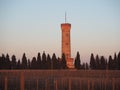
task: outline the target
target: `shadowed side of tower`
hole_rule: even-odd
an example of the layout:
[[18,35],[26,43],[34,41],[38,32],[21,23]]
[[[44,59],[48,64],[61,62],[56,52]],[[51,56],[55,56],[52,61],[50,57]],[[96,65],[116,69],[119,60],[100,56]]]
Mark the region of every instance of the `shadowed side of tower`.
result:
[[71,58],[71,47],[70,38],[70,34],[71,24],[69,23],[63,23],[61,24],[62,34],[62,55],[64,52],[66,59],[68,69],[69,68],[74,68],[73,62],[73,58]]

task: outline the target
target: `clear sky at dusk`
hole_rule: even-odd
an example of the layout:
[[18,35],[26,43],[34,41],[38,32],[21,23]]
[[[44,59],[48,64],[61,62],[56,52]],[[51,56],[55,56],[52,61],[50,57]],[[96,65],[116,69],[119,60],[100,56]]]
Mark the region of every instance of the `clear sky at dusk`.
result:
[[61,55],[61,31],[60,24],[65,22],[64,21],[64,17],[65,11],[67,12],[67,22],[71,23],[72,26],[71,31],[71,47],[72,57],[74,58],[76,54],[77,51],[79,51],[81,56],[81,60],[84,62],[85,61],[89,61],[90,55],[91,53],[102,55],[104,55],[107,59],[108,55],[112,55],[116,52],[117,54],[120,50],[120,0],[0,0],[0,56],[3,52],[4,54],[8,53],[11,55],[15,54],[17,58],[17,59],[21,59],[22,56],[25,51],[27,57],[32,58],[33,56],[37,56],[37,52],[41,52],[41,55],[43,51],[52,55],[52,53],[56,53],[56,55],[60,57]]

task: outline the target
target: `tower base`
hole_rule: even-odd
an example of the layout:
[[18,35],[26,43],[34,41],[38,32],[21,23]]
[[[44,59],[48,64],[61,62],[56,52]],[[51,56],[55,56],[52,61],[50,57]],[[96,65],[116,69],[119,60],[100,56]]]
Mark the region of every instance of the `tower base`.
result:
[[67,67],[70,69],[74,69],[73,58],[67,58]]

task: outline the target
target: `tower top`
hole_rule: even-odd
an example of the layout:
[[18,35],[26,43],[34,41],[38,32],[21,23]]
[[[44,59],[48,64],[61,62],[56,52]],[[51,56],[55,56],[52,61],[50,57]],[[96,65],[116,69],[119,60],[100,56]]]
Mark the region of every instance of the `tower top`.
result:
[[60,25],[63,26],[67,26],[65,25],[70,26],[71,26],[71,24],[67,22],[67,14],[65,10],[65,19],[64,17],[65,21],[65,22]]

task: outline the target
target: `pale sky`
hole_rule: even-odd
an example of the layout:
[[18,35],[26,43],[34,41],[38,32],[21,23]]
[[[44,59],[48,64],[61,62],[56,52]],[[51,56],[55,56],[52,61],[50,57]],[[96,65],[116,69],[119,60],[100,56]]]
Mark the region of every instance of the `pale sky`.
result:
[[44,51],[52,56],[53,52],[54,53],[59,57],[61,56],[61,31],[60,24],[65,22],[64,21],[65,11],[67,12],[67,22],[72,24],[71,33],[71,51],[73,59],[76,55],[77,51],[79,51],[81,56],[81,61],[84,62],[89,61],[89,60],[91,53],[102,55],[104,55],[107,59],[109,54],[113,56],[116,51],[117,54],[120,50],[120,0],[0,0],[0,55],[4,54],[9,53],[10,56],[14,54],[16,55],[17,59],[21,59],[22,56],[25,51],[27,57],[32,58],[33,56],[37,56],[37,54],[39,51],[42,55],[43,51]]

